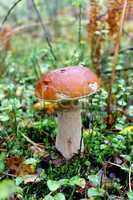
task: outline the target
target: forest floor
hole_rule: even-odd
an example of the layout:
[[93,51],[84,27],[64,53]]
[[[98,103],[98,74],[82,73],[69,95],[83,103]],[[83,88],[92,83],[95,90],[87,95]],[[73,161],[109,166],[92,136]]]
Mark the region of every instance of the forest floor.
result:
[[[0,57],[1,72],[0,85],[0,199],[7,199],[16,200],[20,199],[27,200],[85,200],[89,199],[94,200],[106,199],[113,200],[120,200],[133,199],[133,182],[132,178],[133,168],[133,114],[132,95],[133,71],[131,70],[133,53],[131,51],[120,54],[117,76],[113,89],[113,93],[116,104],[112,108],[112,114],[110,120],[110,127],[107,127],[107,113],[106,109],[107,105],[108,90],[105,83],[98,92],[85,100],[81,100],[83,131],[83,138],[85,146],[85,153],[76,155],[68,161],[63,158],[55,148],[55,139],[58,132],[58,123],[56,113],[52,114],[48,114],[46,109],[40,107],[39,102],[34,93],[35,88],[35,84],[38,79],[40,74],[52,69],[64,66],[75,65],[82,63],[90,67],[90,59],[88,55],[88,48],[86,42],[82,41],[80,48],[75,50],[75,42],[71,37],[64,40],[57,38],[53,46],[57,61],[55,62],[43,40],[26,34],[14,36],[12,43],[12,49],[7,52],[2,51]],[[103,62],[103,68],[108,70],[102,74],[106,82],[110,77],[109,59],[104,55]],[[122,70],[125,66],[129,67],[129,70]]]

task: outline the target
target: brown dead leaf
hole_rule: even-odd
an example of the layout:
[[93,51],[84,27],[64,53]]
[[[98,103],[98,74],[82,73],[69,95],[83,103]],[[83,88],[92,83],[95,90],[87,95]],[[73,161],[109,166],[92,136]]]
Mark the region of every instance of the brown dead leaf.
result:
[[29,164],[23,164],[23,162],[20,166],[20,167],[16,175],[19,176],[24,176],[30,174],[34,174],[35,172],[35,167],[33,165]]
[[13,156],[6,159],[6,164],[11,174],[18,176],[23,176],[29,174],[34,174],[35,172],[35,167],[32,165],[28,164],[24,164],[24,159],[21,157],[17,156]]
[[11,173],[15,175],[17,175],[18,172],[21,164],[22,164],[23,160],[23,158],[18,156],[13,156],[6,159],[6,164],[8,168],[10,170],[10,174]]

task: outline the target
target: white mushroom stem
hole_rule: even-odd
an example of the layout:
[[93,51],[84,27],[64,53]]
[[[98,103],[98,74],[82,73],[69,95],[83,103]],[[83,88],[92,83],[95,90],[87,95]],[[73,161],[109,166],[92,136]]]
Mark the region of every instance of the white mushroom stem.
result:
[[79,106],[74,106],[76,107],[69,109],[71,110],[63,110],[63,111],[58,113],[59,131],[59,132],[56,138],[56,147],[59,152],[67,159],[69,159],[75,154],[79,152],[80,146],[81,146],[81,150],[83,153],[84,148],[83,143],[83,141],[81,145],[81,128],[82,127],[81,116],[81,112]]

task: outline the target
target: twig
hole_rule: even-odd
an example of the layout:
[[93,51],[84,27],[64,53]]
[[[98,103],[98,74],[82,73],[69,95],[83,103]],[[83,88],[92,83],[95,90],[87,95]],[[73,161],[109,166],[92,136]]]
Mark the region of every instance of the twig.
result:
[[2,174],[5,176],[15,177],[16,179],[17,176],[9,173],[3,172]]
[[129,191],[132,191],[131,183],[131,179],[132,167],[130,165],[129,173],[128,178],[129,176]]
[[41,151],[41,147],[40,149],[39,146],[29,138],[24,134],[22,132],[21,134],[26,140],[40,151]]
[[129,173],[130,169],[131,171],[132,174],[132,171],[133,173],[132,168],[131,169],[129,167],[129,169],[122,166],[118,164],[110,162],[107,162],[107,164],[110,164],[120,168],[121,169]]
[[22,133],[20,134],[30,143],[34,146],[36,145],[36,143],[32,141],[32,140]]
[[72,191],[68,200],[72,200],[73,198],[73,196],[76,190],[76,187],[74,186]]
[[38,9],[34,1],[35,0],[32,0],[33,6],[34,9],[36,13],[41,26],[42,26],[42,28],[44,32],[45,38],[47,43],[52,56],[53,57],[56,62],[57,60],[57,59],[54,53],[52,45],[50,42],[47,32],[46,28],[43,22],[42,18]]
[[1,29],[3,25],[4,25],[8,18],[13,9],[17,6],[17,4],[21,2],[23,0],[17,0],[9,9],[6,15],[2,21],[0,28]]
[[129,169],[125,168],[120,165],[110,162],[107,162],[107,163],[118,167],[127,172],[128,172],[129,188],[129,191],[132,191],[131,180],[131,174],[133,173],[131,165]]

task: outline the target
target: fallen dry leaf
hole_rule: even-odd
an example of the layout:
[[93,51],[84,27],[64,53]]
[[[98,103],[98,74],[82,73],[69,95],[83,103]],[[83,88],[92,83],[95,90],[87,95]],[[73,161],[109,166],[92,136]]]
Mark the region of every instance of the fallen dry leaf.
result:
[[7,166],[10,171],[11,174],[18,176],[22,176],[30,174],[34,174],[35,172],[35,167],[33,165],[29,164],[24,164],[24,158],[17,156],[12,156],[8,158],[7,157],[6,162]]
[[17,175],[18,172],[21,164],[22,164],[23,160],[23,158],[18,156],[10,156],[12,157],[8,157],[6,160],[6,164],[8,168],[9,169],[11,174]]

